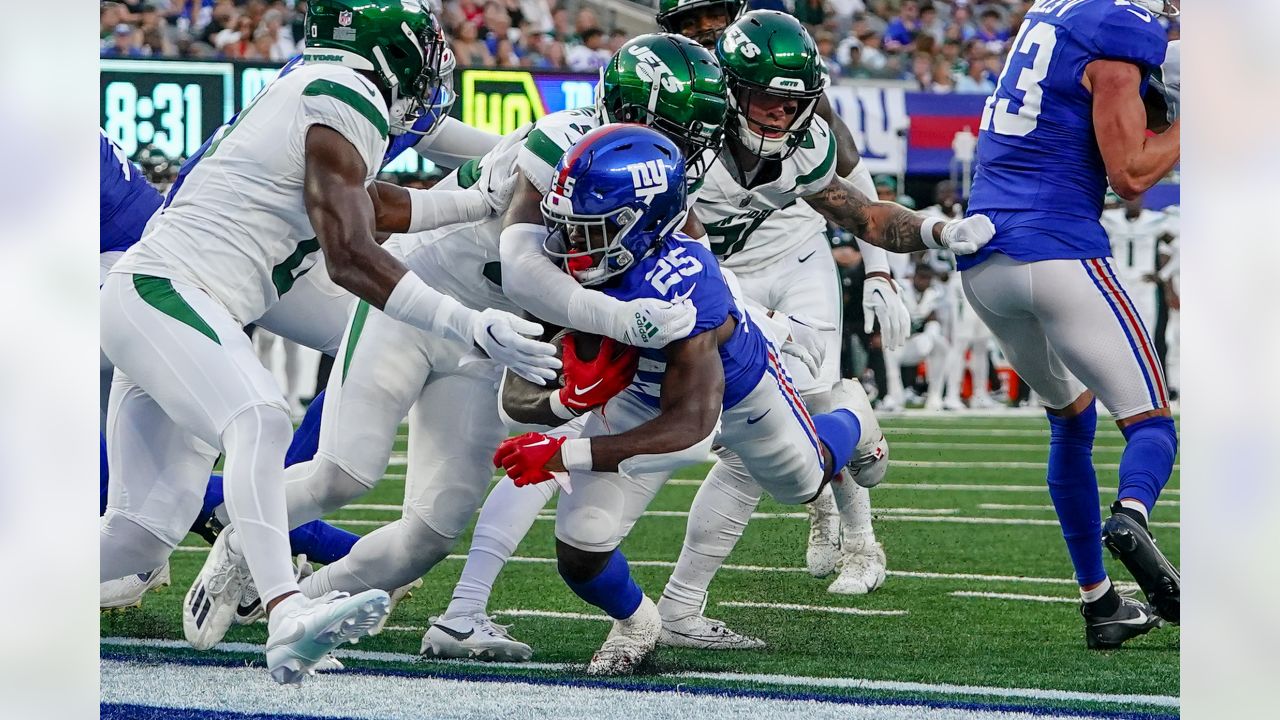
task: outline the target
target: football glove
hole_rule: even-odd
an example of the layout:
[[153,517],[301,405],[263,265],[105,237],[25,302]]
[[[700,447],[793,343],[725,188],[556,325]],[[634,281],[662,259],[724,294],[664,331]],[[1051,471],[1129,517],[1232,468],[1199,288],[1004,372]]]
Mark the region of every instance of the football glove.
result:
[[602,338],[596,358],[589,361],[582,360],[577,353],[575,336],[571,333],[564,337],[562,344],[564,385],[558,392],[559,402],[577,416],[602,405],[631,384],[638,366],[639,352],[637,348],[624,346],[618,357],[620,343],[608,337]]
[[949,221],[944,224],[942,231],[942,246],[950,250],[957,255],[967,255],[977,252],[991,240],[995,233],[995,229],[990,219],[979,213],[966,218]]
[[863,287],[864,330],[868,335],[872,332],[876,320],[879,320],[882,347],[892,350],[899,348],[904,344],[910,331],[911,322],[910,313],[903,300],[897,283],[891,278],[880,275],[870,275],[865,279]]
[[692,302],[686,300],[676,303],[650,298],[638,298],[622,304],[612,318],[614,332],[607,333],[610,337],[621,338],[625,344],[640,348],[651,348],[660,349],[673,342],[685,338],[693,330],[697,319],[697,311]]
[[815,318],[787,315],[786,319],[789,327],[789,336],[779,349],[783,353],[796,358],[804,364],[813,377],[817,377],[825,357],[826,347],[826,333],[836,331],[836,325]]
[[554,474],[544,467],[559,451],[561,445],[566,441],[566,437],[551,437],[539,432],[530,432],[503,441],[498,447],[493,459],[494,465],[503,468],[517,487],[539,483],[554,479]]
[[517,375],[537,385],[545,385],[556,378],[557,371],[561,366],[554,345],[534,339],[543,333],[543,326],[503,311],[491,308],[476,314],[472,330],[473,341],[492,359],[509,368]]

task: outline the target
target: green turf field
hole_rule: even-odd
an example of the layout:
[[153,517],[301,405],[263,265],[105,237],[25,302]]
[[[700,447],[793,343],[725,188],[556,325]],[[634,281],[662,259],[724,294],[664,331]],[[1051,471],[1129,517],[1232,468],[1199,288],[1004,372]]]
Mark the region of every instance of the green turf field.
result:
[[[807,523],[801,509],[764,501],[757,512],[777,516],[756,518],[712,587],[707,613],[770,643],[766,650],[732,653],[661,649],[650,674],[629,683],[693,688],[768,689],[821,697],[854,697],[886,702],[915,701],[982,703],[1003,707],[1162,714],[1178,713],[1179,629],[1166,626],[1116,652],[1085,650],[1070,564],[1043,484],[1046,449],[1043,417],[909,416],[884,421],[893,463],[885,483],[872,491],[877,533],[888,555],[889,575],[884,587],[865,597],[826,594],[828,580],[811,578],[803,570]],[[554,570],[551,510],[547,511],[499,579],[490,606],[516,637],[535,647],[534,665],[522,667],[435,663],[412,659],[431,616],[443,610],[460,571],[469,536],[463,535],[453,555],[428,575],[424,586],[398,607],[383,635],[363,641],[347,666],[426,676],[573,682],[609,628],[596,610],[574,597]],[[205,557],[204,543],[192,535],[172,560],[173,586],[148,595],[143,606],[101,616],[102,651],[109,660],[192,663],[196,655],[168,642],[136,643],[128,637],[181,641],[180,600]],[[640,586],[656,600],[679,550],[689,504],[708,465],[688,468],[661,492],[623,546]],[[360,534],[398,517],[404,476],[403,433],[387,479],[356,506],[329,518]],[[1179,481],[1177,471],[1153,520],[1157,539],[1176,565],[1179,553]],[[1104,504],[1113,499],[1122,438],[1111,423],[1103,421],[1095,453]],[[260,657],[253,647],[232,645],[206,656],[227,664]],[[265,625],[231,629],[227,642],[261,644],[266,638]],[[1128,579],[1124,569],[1107,557],[1114,579]],[[104,702],[110,695],[113,674],[103,672]],[[805,610],[769,606],[782,604],[810,606]]]

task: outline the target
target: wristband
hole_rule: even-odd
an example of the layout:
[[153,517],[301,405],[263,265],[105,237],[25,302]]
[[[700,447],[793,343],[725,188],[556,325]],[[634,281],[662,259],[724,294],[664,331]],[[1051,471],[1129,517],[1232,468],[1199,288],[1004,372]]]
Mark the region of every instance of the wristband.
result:
[[472,328],[477,313],[459,303],[456,299],[440,293],[424,283],[415,273],[409,271],[402,276],[389,296],[382,311],[392,318],[436,335],[470,344],[474,342]]
[[577,470],[582,471],[589,471],[593,469],[593,460],[591,446],[591,440],[587,438],[576,438],[568,440],[561,445],[560,450],[562,462],[566,470],[571,471]]
[[933,232],[933,228],[937,225],[945,222],[943,218],[929,217],[923,219],[920,232],[920,236],[922,241],[927,248],[936,249],[947,249],[948,245],[944,242],[934,238]]
[[564,405],[559,394],[563,391],[561,390],[550,394],[549,398],[550,408],[553,414],[557,417],[564,420],[572,420],[580,416],[580,413]]

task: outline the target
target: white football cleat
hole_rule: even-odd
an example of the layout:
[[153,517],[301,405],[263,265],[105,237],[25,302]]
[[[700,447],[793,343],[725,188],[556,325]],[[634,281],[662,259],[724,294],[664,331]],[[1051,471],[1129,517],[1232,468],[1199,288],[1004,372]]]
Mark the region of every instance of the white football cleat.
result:
[[840,517],[832,494],[829,488],[825,488],[815,500],[806,506],[810,524],[806,554],[806,566],[810,575],[820,578],[828,575],[835,571],[840,557]]
[[[250,577],[250,580],[244,589],[235,611],[234,625],[249,625],[265,617],[266,613],[255,585]],[[295,578],[298,582],[313,574],[314,570],[313,566],[308,562],[306,554],[299,554],[296,559]]]
[[385,627],[388,620],[398,604],[404,599],[411,596],[411,591],[422,586],[424,581],[420,578],[410,583],[391,591],[390,596],[390,603],[387,614],[378,623],[368,634],[372,636],[380,634]]
[[275,608],[269,623],[270,629],[266,646],[267,665],[271,677],[280,684],[300,685],[307,675],[313,674],[319,669],[334,669],[336,660],[329,653],[343,643],[359,641],[387,612],[391,598],[384,590],[370,589],[353,596],[335,591],[314,600],[298,594],[294,595]]
[[220,534],[211,549],[202,568],[185,597],[183,605],[183,627],[185,639],[197,650],[207,650],[221,641],[234,621],[246,587],[253,583],[243,555],[232,550],[229,541],[235,533],[234,528],[228,527]]
[[932,395],[928,395],[923,405],[923,410],[934,412],[941,412],[943,409],[943,402],[941,397]]
[[596,651],[586,669],[587,676],[613,676],[632,675],[641,664],[653,653],[662,630],[662,620],[655,605],[646,595],[633,615],[625,620],[615,620],[608,636],[600,649]]
[[828,588],[829,593],[848,595],[860,595],[872,592],[883,584],[886,574],[886,559],[882,546],[875,540],[873,532],[866,532],[855,535],[844,534],[843,543],[844,553],[841,560],[840,573]]
[[658,644],[663,646],[715,650],[748,650],[764,648],[766,644],[764,640],[741,634],[727,627],[723,621],[708,618],[701,614],[695,614],[676,620],[663,622]]
[[953,411],[963,411],[967,409],[966,407],[960,398],[948,396],[944,398],[942,405],[942,410]]
[[171,581],[169,561],[166,561],[163,565],[151,572],[131,575],[115,580],[100,583],[100,609],[107,610],[140,606],[145,593],[169,585]]
[[478,613],[451,618],[432,618],[432,624],[424,635],[419,653],[430,658],[475,659],[492,661],[525,662],[531,659],[533,653],[530,646],[513,638],[507,630],[508,626],[495,623],[485,613]]

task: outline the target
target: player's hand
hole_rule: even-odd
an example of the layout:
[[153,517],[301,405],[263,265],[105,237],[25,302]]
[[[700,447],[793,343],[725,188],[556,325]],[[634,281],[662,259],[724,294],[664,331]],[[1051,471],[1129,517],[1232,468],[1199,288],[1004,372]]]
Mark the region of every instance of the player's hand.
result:
[[497,177],[496,167],[505,164],[494,162],[482,168],[480,177],[474,188],[488,206],[493,214],[500,215],[505,212],[511,202],[517,182],[520,177],[520,173],[506,173],[501,177]]
[[677,340],[685,338],[694,329],[698,313],[692,302],[686,300],[676,303],[650,298],[639,298],[625,303],[613,318],[613,331],[609,335],[628,345],[643,348],[661,348]]
[[977,252],[991,240],[995,233],[995,228],[989,218],[979,213],[963,219],[949,221],[943,226],[941,239],[943,247],[950,250],[957,255],[967,255]]
[[903,300],[897,283],[890,277],[881,273],[867,275],[863,285],[864,330],[868,335],[873,331],[875,321],[879,319],[882,347],[889,349],[896,349],[903,346],[909,334],[911,323],[910,314]]
[[478,313],[472,330],[474,342],[492,359],[509,368],[517,375],[537,385],[545,385],[556,378],[557,371],[561,366],[554,345],[534,339],[543,333],[543,326],[503,311],[491,308]]
[[788,315],[789,336],[780,349],[781,352],[795,357],[803,363],[813,377],[817,377],[824,359],[827,345],[826,333],[836,331],[836,325],[814,318],[800,316]]
[[553,471],[564,471],[563,465],[559,458],[560,446],[566,441],[566,437],[552,437],[536,432],[530,432],[503,441],[498,447],[493,459],[494,465],[503,468],[517,487],[539,483],[554,479]]
[[558,392],[561,404],[579,415],[604,404],[631,384],[638,366],[639,352],[636,347],[624,347],[620,356],[614,357],[619,351],[620,342],[608,337],[602,338],[597,356],[589,362],[578,357],[575,336],[571,333],[564,337],[562,344],[564,385]]

